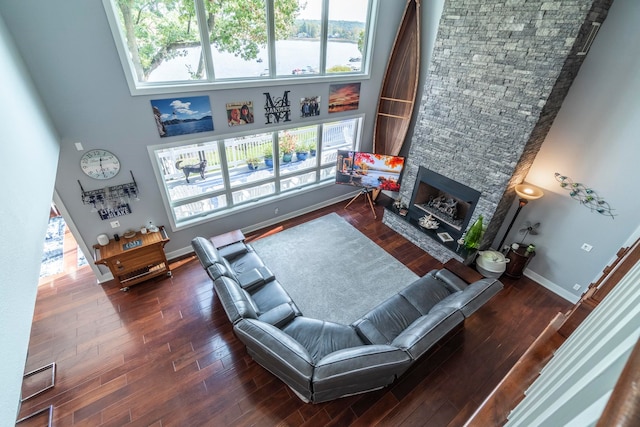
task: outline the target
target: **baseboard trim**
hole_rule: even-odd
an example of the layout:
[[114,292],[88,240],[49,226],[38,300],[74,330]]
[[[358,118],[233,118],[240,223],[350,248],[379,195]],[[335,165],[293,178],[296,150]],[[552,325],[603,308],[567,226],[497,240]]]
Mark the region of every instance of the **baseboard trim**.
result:
[[573,304],[577,303],[579,301],[580,297],[573,294],[556,284],[552,282],[540,275],[534,272],[529,269],[525,269],[524,274],[527,277],[533,280],[547,289],[565,299]]

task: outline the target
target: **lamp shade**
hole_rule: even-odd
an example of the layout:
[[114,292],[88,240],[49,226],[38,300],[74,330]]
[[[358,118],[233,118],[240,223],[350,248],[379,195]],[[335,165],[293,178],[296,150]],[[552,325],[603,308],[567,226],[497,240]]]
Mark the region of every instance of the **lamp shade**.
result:
[[528,200],[534,200],[540,198],[544,195],[543,191],[536,187],[532,185],[523,183],[515,186],[515,190],[518,196],[523,199]]

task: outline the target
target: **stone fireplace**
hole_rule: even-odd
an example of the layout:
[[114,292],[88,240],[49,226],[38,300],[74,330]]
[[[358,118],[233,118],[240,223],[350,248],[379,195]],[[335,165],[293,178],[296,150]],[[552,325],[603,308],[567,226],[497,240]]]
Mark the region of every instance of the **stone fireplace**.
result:
[[[426,82],[417,112],[399,195],[407,206],[415,195],[422,195],[420,174],[427,170],[479,192],[479,197],[467,211],[458,236],[481,214],[487,227],[481,246],[486,249],[493,242],[514,200],[514,186],[522,182],[538,152],[587,53],[596,23],[602,23],[613,0],[580,0],[565,2],[542,0],[513,1],[495,0],[445,0],[431,61],[426,72]],[[411,222],[411,212],[406,218],[387,210],[382,221],[442,262],[453,257],[465,261],[457,252]],[[449,225],[442,228],[454,237],[458,225]],[[421,214],[414,209],[413,215]]]

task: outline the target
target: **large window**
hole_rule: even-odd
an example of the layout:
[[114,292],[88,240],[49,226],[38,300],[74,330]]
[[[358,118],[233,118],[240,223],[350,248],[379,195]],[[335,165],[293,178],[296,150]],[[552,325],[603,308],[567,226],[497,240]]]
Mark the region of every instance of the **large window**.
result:
[[202,88],[202,84],[254,80],[263,84],[267,80],[304,77],[363,74],[366,63],[369,37],[375,0],[232,0],[218,1],[196,0],[103,0],[118,49],[133,93],[137,93],[146,88],[145,93],[167,87]]
[[214,140],[202,140],[169,147],[162,145],[148,147],[174,231],[183,226],[207,220],[214,216],[228,214],[250,203],[287,196],[293,191],[335,182],[335,168],[338,150],[357,150],[361,132],[362,118],[358,117],[331,122],[251,135]]

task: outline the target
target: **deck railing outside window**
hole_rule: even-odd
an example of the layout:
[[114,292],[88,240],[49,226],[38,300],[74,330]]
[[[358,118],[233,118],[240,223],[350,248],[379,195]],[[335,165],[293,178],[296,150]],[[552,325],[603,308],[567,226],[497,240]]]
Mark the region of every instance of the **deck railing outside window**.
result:
[[[356,150],[359,140],[362,117],[257,134],[193,143],[186,143],[168,148],[164,145],[149,148],[164,197],[174,230],[191,222],[207,220],[213,215],[240,207],[244,204],[278,196],[299,188],[332,183],[335,176],[335,165],[338,149]],[[281,148],[292,144],[296,147],[289,160],[282,155]],[[286,137],[290,144],[281,144]],[[309,153],[300,155],[295,151]],[[273,156],[270,163],[268,153]]]

